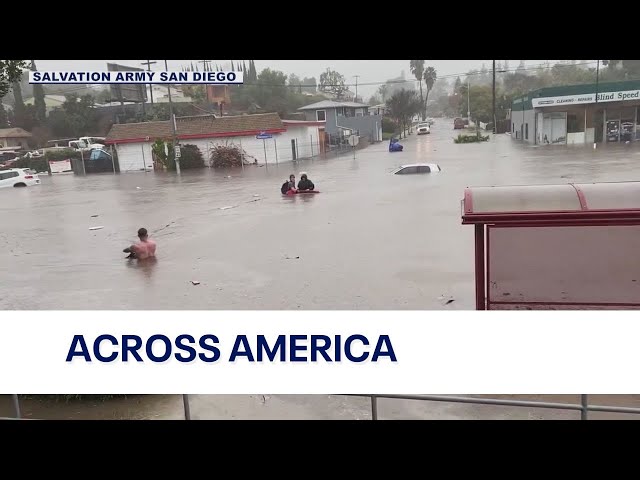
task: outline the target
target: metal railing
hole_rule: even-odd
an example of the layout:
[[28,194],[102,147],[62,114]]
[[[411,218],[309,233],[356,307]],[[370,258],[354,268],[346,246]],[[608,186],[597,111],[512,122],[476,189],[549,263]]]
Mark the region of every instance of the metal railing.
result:
[[[440,402],[458,404],[489,405],[507,407],[537,408],[570,411],[580,411],[580,420],[588,420],[589,412],[597,412],[640,415],[640,408],[596,405],[589,405],[587,393],[580,395],[580,403],[568,403],[504,399],[462,396],[432,395],[396,395],[392,394],[384,395],[359,395],[349,394],[344,396],[370,398],[371,420],[379,420],[378,399],[413,400],[417,401]],[[12,395],[12,401],[14,409],[14,417],[0,417],[0,420],[11,420],[22,419],[20,400],[18,395]],[[184,416],[184,420],[191,420],[191,411],[189,395],[182,395]]]

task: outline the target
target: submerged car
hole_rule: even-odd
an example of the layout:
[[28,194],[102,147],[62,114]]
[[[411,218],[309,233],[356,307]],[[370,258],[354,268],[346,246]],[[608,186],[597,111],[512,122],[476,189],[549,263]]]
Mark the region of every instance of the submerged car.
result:
[[427,122],[422,122],[424,123],[419,123],[416,127],[416,131],[418,135],[427,134],[431,133],[430,132],[430,124]]
[[403,165],[392,172],[397,175],[408,174],[436,173],[441,171],[440,165],[434,164],[425,164],[422,163],[418,164],[413,164]]
[[39,185],[40,181],[39,176],[34,172],[29,169],[19,168],[14,168],[16,169],[0,170],[0,188],[9,187],[23,187]]

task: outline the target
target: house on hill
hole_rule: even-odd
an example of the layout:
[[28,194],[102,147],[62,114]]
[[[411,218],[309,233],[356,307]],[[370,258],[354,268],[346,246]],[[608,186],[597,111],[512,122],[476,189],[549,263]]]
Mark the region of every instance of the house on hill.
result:
[[5,128],[0,130],[0,148],[15,147],[18,149],[29,149],[28,140],[32,138],[32,134],[21,128]]
[[[192,144],[198,146],[207,164],[212,148],[218,145],[236,145],[244,151],[246,160],[259,164],[276,164],[314,156],[324,151],[324,136],[319,132],[324,122],[310,121],[294,121],[282,120],[276,112],[264,114],[228,116],[200,115],[175,118],[176,136],[180,144]],[[153,170],[152,144],[157,140],[172,140],[171,121],[155,121],[138,123],[114,124],[106,137],[106,143],[115,147],[117,151],[121,172]],[[266,136],[271,138],[261,139],[256,136]]]

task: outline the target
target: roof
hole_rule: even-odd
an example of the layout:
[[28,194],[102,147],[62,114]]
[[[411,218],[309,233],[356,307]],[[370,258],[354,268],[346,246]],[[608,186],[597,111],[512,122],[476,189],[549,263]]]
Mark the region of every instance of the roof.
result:
[[326,100],[303,106],[297,110],[305,110],[326,109],[346,107],[353,108],[367,108],[370,106],[365,104],[353,102],[339,102],[331,100]]
[[415,167],[425,167],[423,166],[429,167],[430,171],[434,172],[438,172],[442,170],[438,164],[419,163],[415,163],[413,164],[406,164],[399,167],[394,170],[394,172],[397,172],[402,170],[406,168]]
[[32,137],[32,134],[21,128],[6,128],[4,129],[0,129],[0,138],[28,138]]
[[[217,117],[213,115],[203,115],[180,117],[176,117],[176,131],[178,139],[187,139],[255,135],[261,132],[274,133],[279,133],[287,130],[277,113],[267,113],[265,114],[245,115]],[[148,141],[156,139],[172,137],[171,121],[150,122],[119,124],[114,124],[106,137],[106,144],[119,143],[131,143]]]
[[614,220],[619,223],[640,221],[640,182],[611,182],[603,183],[543,185],[477,187],[467,188],[464,195],[463,206],[463,224],[510,223],[518,223],[533,224],[542,222],[591,223]]

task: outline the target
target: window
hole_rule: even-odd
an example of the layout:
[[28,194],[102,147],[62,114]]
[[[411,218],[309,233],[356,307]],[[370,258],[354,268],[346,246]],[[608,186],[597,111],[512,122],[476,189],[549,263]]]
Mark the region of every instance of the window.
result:
[[418,167],[414,166],[410,167],[406,167],[398,171],[397,174],[411,174],[418,173]]
[[326,121],[326,111],[324,110],[317,110],[316,113],[316,117],[317,121]]
[[429,166],[419,166],[417,169],[417,173],[430,173],[431,171],[431,170]]
[[515,133],[515,124],[512,123],[512,133]]
[[10,178],[17,177],[19,176],[18,172],[13,171],[11,172],[6,172],[0,173],[0,180],[5,180]]
[[580,115],[576,113],[569,112],[567,115],[567,133],[579,133],[584,132],[584,114]]

